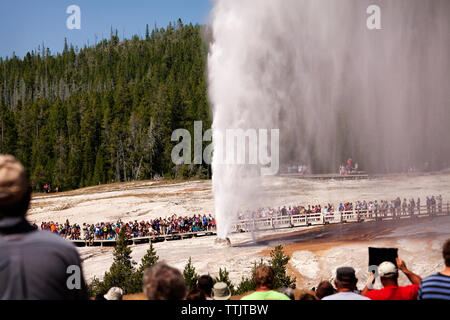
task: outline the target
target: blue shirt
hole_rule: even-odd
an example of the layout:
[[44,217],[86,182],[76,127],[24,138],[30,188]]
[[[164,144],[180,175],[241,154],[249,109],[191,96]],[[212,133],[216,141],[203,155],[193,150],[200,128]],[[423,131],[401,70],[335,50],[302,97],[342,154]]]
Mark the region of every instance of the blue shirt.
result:
[[445,300],[450,300],[450,276],[443,275],[439,273],[436,273],[422,280],[419,291],[418,296],[418,300],[432,299]]

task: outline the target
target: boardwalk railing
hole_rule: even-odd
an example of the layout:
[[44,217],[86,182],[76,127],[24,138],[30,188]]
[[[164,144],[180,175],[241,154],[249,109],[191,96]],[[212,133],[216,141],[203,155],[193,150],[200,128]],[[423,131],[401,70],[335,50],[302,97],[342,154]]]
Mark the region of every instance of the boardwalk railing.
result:
[[243,232],[262,231],[274,229],[290,228],[342,223],[353,223],[373,221],[394,220],[413,218],[440,216],[450,215],[450,202],[447,205],[442,207],[438,206],[428,207],[426,206],[416,207],[412,212],[402,208],[393,208],[373,210],[360,210],[354,209],[350,211],[337,212],[325,214],[319,213],[296,215],[288,215],[253,219],[241,220],[235,222],[233,232]]
[[[345,223],[356,223],[373,221],[396,220],[403,219],[442,216],[450,215],[450,203],[442,207],[437,205],[430,207],[425,206],[417,207],[411,212],[400,207],[395,209],[391,208],[374,210],[360,210],[354,209],[350,211],[327,213],[329,214],[320,213],[297,215],[288,215],[235,221],[233,225],[232,232],[241,232],[264,231],[279,229]],[[158,235],[132,238],[128,240],[129,244],[135,245],[145,243],[150,243],[177,240],[182,240],[188,238],[210,236],[216,235],[216,230],[203,231],[186,233],[175,233],[164,235]],[[75,245],[80,247],[91,246],[114,246],[117,240],[71,240]]]
[[[181,240],[189,238],[198,237],[209,236],[216,235],[216,230],[211,230],[207,231],[203,231],[186,233],[175,233],[163,235],[157,235],[151,236],[130,238],[128,241],[128,244],[133,245],[148,243],[153,242],[151,243],[159,242],[175,240]],[[78,247],[93,246],[101,246],[99,247],[107,246],[111,246],[115,245],[116,241],[115,239],[113,240],[69,240],[72,242]]]

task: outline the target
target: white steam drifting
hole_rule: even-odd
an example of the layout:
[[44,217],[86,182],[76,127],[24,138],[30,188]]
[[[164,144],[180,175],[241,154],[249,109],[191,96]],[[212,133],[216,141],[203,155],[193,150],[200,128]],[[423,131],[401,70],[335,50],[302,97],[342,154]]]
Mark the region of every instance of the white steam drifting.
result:
[[[209,92],[213,110],[213,132],[237,128],[280,129],[280,163],[307,163],[317,172],[335,172],[341,162],[351,155],[363,169],[374,172],[399,171],[410,165],[419,168],[428,161],[434,170],[449,166],[450,144],[443,138],[450,136],[450,1],[446,0],[249,0],[217,0],[212,13],[213,40],[208,60],[209,76]],[[243,206],[257,206],[260,184],[259,172],[250,170],[244,166],[221,165],[213,158],[213,189],[219,237],[225,238],[237,210]],[[366,8],[374,3],[380,5],[382,30],[368,30]]]

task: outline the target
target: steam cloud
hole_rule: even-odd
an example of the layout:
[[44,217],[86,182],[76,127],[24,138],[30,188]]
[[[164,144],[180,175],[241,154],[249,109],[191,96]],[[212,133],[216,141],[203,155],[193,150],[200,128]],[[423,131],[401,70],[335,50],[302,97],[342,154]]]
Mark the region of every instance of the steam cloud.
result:
[[[210,95],[213,111],[213,132],[231,128],[280,129],[280,163],[308,163],[314,172],[335,172],[348,157],[353,157],[363,169],[372,172],[389,172],[402,171],[409,165],[421,170],[427,161],[433,170],[449,167],[450,160],[450,144],[447,140],[450,134],[450,0],[440,0],[216,0],[212,15],[213,41],[208,59]],[[225,237],[239,207],[257,201],[261,183],[257,173],[241,166],[219,165],[213,158],[213,189],[219,237]],[[369,30],[366,25],[368,5],[380,5],[382,30]]]

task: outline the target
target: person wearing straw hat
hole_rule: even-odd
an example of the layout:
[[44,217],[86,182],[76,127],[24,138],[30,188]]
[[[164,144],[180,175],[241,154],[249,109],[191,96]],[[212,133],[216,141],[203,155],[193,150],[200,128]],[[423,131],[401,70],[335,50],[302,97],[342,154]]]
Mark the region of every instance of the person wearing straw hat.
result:
[[226,283],[222,282],[219,282],[215,284],[212,290],[213,299],[216,300],[229,300],[231,296],[231,292]]
[[109,291],[104,296],[105,299],[108,300],[122,300],[123,298],[123,291],[121,288],[115,287],[113,287],[109,289]]
[[83,276],[80,257],[74,245],[51,232],[37,230],[26,220],[25,216],[28,210],[32,194],[30,184],[24,168],[12,155],[0,155],[0,266],[0,280],[0,300],[67,300],[88,299],[87,288]]

